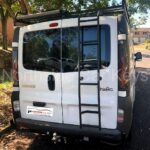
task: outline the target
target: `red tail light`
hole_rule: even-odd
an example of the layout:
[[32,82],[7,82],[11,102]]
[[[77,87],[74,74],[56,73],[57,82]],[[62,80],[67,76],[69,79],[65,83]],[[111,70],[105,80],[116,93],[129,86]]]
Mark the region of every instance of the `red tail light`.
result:
[[118,111],[117,119],[118,123],[123,123],[124,121],[124,111],[120,109]]
[[14,83],[17,84],[18,82],[18,66],[17,59],[13,59],[12,64],[12,74]]
[[126,68],[125,61],[125,57],[121,57],[119,65],[119,84],[120,88],[124,88],[126,84]]
[[52,23],[48,26],[51,27],[57,27],[58,25],[58,23],[56,22]]

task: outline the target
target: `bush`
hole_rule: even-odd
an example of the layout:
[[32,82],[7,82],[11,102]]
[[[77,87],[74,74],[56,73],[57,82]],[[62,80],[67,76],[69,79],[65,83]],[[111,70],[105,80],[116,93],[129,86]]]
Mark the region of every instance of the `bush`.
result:
[[0,85],[0,90],[7,90],[12,88],[13,82],[7,82],[9,81],[2,83]]
[[144,43],[150,43],[150,39],[146,39]]
[[147,45],[145,48],[148,50],[150,50],[150,45]]

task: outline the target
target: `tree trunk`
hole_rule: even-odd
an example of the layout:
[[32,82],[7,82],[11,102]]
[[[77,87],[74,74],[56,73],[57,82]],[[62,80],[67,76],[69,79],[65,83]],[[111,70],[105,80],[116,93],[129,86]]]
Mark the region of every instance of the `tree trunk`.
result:
[[7,24],[8,18],[6,15],[2,20],[2,30],[3,44],[2,45],[3,49],[7,50],[8,48],[8,44],[7,31]]
[[31,8],[27,1],[25,0],[19,0],[19,3],[21,7],[22,12],[26,14],[31,14]]
[[[9,4],[5,0],[0,0],[1,9],[3,9],[4,8],[7,9],[8,12],[9,12],[9,15],[13,18],[15,17],[15,14],[12,9],[11,6],[9,6]],[[5,11],[3,10],[3,11]],[[4,12],[3,13],[4,13]]]

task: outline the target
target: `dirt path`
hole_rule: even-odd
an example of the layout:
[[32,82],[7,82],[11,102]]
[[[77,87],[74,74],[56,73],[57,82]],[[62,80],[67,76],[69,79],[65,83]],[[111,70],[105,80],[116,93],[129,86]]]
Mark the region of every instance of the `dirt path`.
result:
[[35,135],[31,133],[24,133],[12,131],[9,132],[2,137],[1,136],[0,145],[0,150],[24,150],[28,149],[31,144],[36,136],[37,135]]
[[10,122],[10,121],[12,118],[12,112],[10,99],[11,97],[11,90],[13,89],[1,89],[0,92],[0,150],[21,150],[28,149],[29,146],[32,142],[35,136],[34,134],[28,133],[22,133],[16,132],[12,130],[9,128]]

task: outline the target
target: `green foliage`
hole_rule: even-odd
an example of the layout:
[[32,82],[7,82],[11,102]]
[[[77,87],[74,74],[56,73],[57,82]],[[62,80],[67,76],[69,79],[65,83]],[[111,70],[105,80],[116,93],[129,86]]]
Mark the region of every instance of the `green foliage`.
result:
[[131,14],[136,13],[147,13],[148,9],[150,9],[150,1],[148,0],[129,0],[129,9],[131,13]]
[[133,16],[130,17],[130,21],[131,27],[136,28],[138,26],[145,24],[147,21],[148,16],[144,15],[142,15],[138,18],[136,18]]
[[70,11],[74,11],[74,10],[78,11],[82,9],[92,9],[99,8],[103,7],[108,6],[110,0],[100,0],[102,1],[96,0],[67,0],[60,1],[54,0],[30,0],[30,4],[32,7],[33,12],[37,12],[41,11],[57,9],[64,9]]
[[147,39],[143,42],[146,43],[150,43],[150,39]]
[[146,46],[144,47],[148,50],[150,50],[150,39],[146,39],[144,42]]
[[150,50],[150,45],[147,45],[145,48],[148,50]]
[[12,3],[11,7],[14,13],[21,12],[21,10],[20,6],[18,2],[17,2],[13,4]]
[[52,10],[57,9],[61,9],[63,8],[67,10],[71,10],[73,8],[73,4],[74,4],[72,0],[62,0],[64,1],[56,0],[29,0],[29,3],[33,12],[38,12]]
[[2,83],[0,85],[0,90],[6,90],[11,88],[13,84],[13,82],[7,82],[9,81]]

